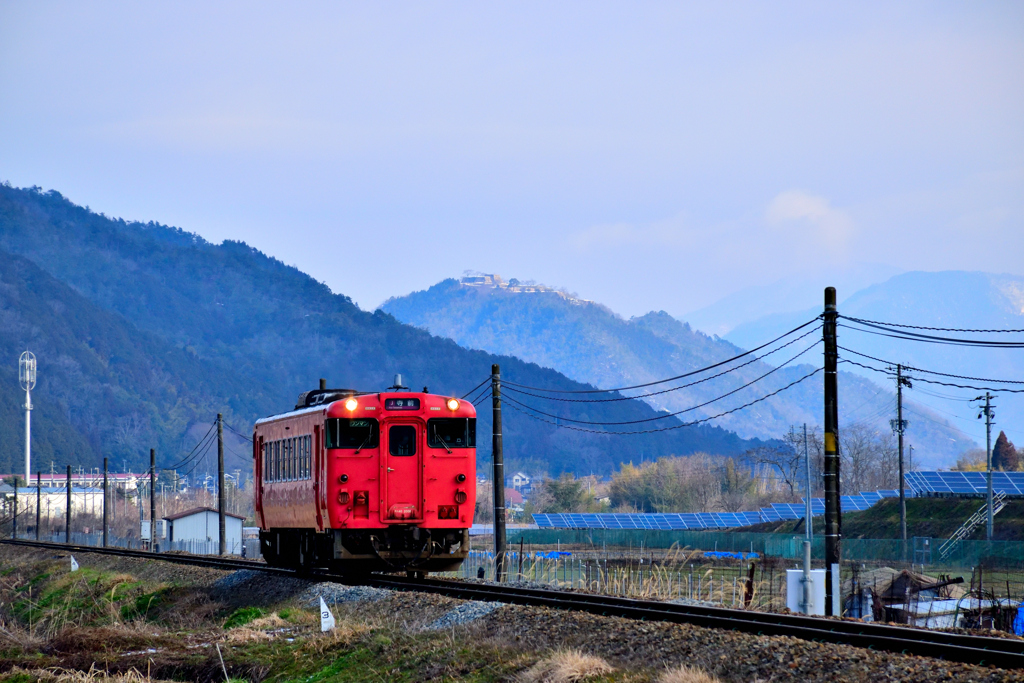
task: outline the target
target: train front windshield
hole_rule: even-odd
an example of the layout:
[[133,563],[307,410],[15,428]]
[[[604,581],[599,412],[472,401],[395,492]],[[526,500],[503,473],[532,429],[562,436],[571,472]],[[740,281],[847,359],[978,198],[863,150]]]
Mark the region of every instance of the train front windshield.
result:
[[327,449],[358,449],[375,448],[379,446],[379,425],[376,419],[331,418],[326,420]]
[[476,424],[476,418],[439,418],[428,420],[428,445],[433,448],[445,448],[449,449],[462,448],[475,448]]

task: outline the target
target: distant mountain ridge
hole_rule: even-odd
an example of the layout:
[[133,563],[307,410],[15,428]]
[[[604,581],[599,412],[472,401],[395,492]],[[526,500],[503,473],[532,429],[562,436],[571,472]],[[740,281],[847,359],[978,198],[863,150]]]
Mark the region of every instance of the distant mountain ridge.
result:
[[[1024,276],[960,271],[904,273],[856,292],[838,292],[840,315],[897,324],[960,329],[1024,329]],[[838,329],[840,346],[883,360],[956,375],[1024,381],[1024,352],[1018,349],[982,349],[934,343],[914,343],[856,331],[852,325]],[[959,429],[978,429],[978,423],[969,407],[970,400],[985,391],[930,384],[921,381],[907,395],[951,418]],[[731,342],[742,345],[777,334],[815,311],[809,309],[763,317],[737,327],[726,336]],[[994,392],[998,394],[997,420],[1010,436],[1024,433],[1024,395]],[[937,336],[1006,340],[1006,335],[978,333],[920,330]],[[886,365],[840,350],[840,357],[877,367]],[[880,379],[882,374],[845,364],[851,372]],[[948,383],[986,387],[991,384],[945,378]],[[909,417],[921,427],[935,416],[914,416]],[[935,381],[944,378],[920,374]]]
[[[96,467],[104,455],[122,457],[132,466],[148,465],[148,447],[157,447],[159,467],[169,467],[189,451],[197,430],[210,423],[218,409],[244,433],[255,418],[292,408],[296,396],[324,377],[332,384],[374,391],[391,385],[394,374],[439,393],[461,395],[488,378],[492,363],[500,363],[504,376],[527,385],[576,391],[587,387],[551,370],[508,356],[467,349],[404,324],[384,312],[367,313],[307,275],[240,242],[208,243],[197,235],[163,225],[112,219],[73,204],[58,193],[0,185],[0,249],[15,256],[0,303],[0,312],[16,323],[0,326],[0,346],[12,361],[28,345],[39,350],[40,378],[35,402],[54,430],[49,452],[58,463]],[[734,455],[758,444],[715,426],[687,427],[661,433],[619,437],[563,429],[509,410],[505,416],[505,452],[510,467],[530,465],[532,471],[606,473],[641,452],[651,457],[700,451]],[[629,400],[614,405],[589,405],[585,418],[595,422],[649,419],[659,414],[645,403]],[[6,383],[0,392],[4,433],[19,433],[18,393]],[[17,468],[21,439],[0,440],[0,469]],[[490,411],[481,409],[478,428],[484,436],[490,431]],[[479,439],[482,469],[490,455],[490,438]],[[89,387],[85,401],[73,396],[78,384]],[[252,464],[244,447],[239,446],[241,462]],[[118,424],[133,438],[118,437]],[[22,283],[18,272],[34,274]],[[660,424],[681,425],[674,417]]]
[[[499,276],[488,276],[488,281],[448,279],[420,292],[386,301],[382,309],[405,322],[456,341],[464,346],[513,355],[558,370],[575,379],[602,387],[632,386],[682,374],[737,356],[743,349],[728,341],[703,333],[661,311],[625,320],[599,303],[584,301],[537,286],[529,291],[510,289]],[[688,420],[716,415],[782,388],[821,365],[821,347],[811,348],[788,366],[772,371],[821,339],[816,331],[796,344],[715,380],[645,398],[654,408],[671,411],[693,409],[683,415]],[[774,438],[802,423],[818,424],[823,410],[821,382],[809,380],[743,410],[715,419],[715,423],[748,438]],[[840,410],[850,421],[865,421],[886,432],[893,392],[858,375],[842,372]],[[949,464],[972,443],[933,415],[935,421],[917,433],[917,455],[936,464]],[[529,404],[569,417],[573,411],[563,407],[557,412],[553,403],[534,397]],[[791,322],[787,330],[816,318],[817,311]],[[748,388],[740,388],[767,373],[771,374]],[[786,331],[780,331],[758,340],[758,345]],[[707,403],[728,392],[736,392],[725,399]],[[644,390],[657,392],[676,383]]]

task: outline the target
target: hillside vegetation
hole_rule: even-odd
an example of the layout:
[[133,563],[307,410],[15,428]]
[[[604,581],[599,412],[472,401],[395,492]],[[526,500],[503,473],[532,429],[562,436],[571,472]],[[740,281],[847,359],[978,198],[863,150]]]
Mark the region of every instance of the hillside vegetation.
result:
[[[148,447],[158,448],[158,466],[168,467],[190,450],[219,410],[243,434],[259,416],[291,409],[299,392],[315,387],[321,376],[332,386],[371,391],[385,389],[399,372],[409,386],[460,396],[487,379],[493,363],[500,363],[504,378],[532,386],[574,390],[586,388],[557,372],[507,356],[469,350],[403,323],[383,312],[366,312],[313,278],[240,242],[210,243],[182,229],[110,218],[73,204],[57,193],[0,186],[0,249],[18,258],[6,257],[0,308],[8,323],[0,327],[0,348],[6,356],[0,411],[3,434],[21,435],[20,396],[13,374],[19,352],[29,347],[39,356],[39,385],[36,391],[38,458],[96,468],[105,454],[137,467],[148,465]],[[738,453],[756,445],[718,427],[700,426],[626,438],[568,430],[505,410],[505,451],[510,467],[531,462],[534,470],[606,473],[635,454]],[[658,416],[654,409],[638,400],[589,405],[579,415],[595,422],[642,420]],[[0,440],[0,470],[16,469],[24,445],[17,435]],[[482,409],[478,427],[482,470],[490,454],[490,412]],[[238,441],[239,462],[249,464],[243,443]],[[680,425],[671,417],[658,425]]]

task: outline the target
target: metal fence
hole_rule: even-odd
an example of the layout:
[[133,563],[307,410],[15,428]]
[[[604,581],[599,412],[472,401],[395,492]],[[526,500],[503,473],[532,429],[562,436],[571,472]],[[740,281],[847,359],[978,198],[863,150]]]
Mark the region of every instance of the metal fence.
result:
[[[534,529],[509,532],[507,536],[509,546],[520,544],[589,546],[596,548],[628,548],[635,552],[645,548],[656,549],[683,547],[717,551],[750,552],[786,559],[802,559],[804,535],[739,532],[694,531]],[[950,567],[970,567],[984,563],[1008,563],[1016,565],[1024,561],[1024,541],[985,541],[962,541],[956,551],[941,564]],[[842,539],[843,560],[862,562],[897,560],[904,557],[904,544],[899,539]],[[933,564],[939,561],[937,549],[946,539],[918,539],[916,546],[936,549],[935,557],[915,558],[915,542],[907,541],[905,561],[921,564]],[[815,557],[824,557],[824,537],[816,536],[813,541],[812,552]]]

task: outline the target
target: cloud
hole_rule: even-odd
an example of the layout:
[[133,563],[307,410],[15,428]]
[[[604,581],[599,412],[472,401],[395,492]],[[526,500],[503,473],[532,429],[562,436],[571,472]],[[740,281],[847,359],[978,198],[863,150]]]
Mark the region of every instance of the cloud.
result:
[[843,210],[832,207],[828,199],[810,194],[800,190],[788,190],[779,194],[771,201],[766,210],[766,218],[769,224],[791,232],[806,233],[793,235],[799,237],[811,237],[820,242],[821,246],[844,251],[849,240],[853,235],[855,226],[852,217]]

